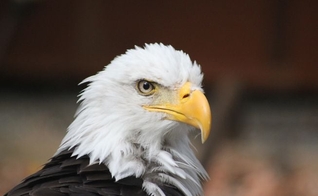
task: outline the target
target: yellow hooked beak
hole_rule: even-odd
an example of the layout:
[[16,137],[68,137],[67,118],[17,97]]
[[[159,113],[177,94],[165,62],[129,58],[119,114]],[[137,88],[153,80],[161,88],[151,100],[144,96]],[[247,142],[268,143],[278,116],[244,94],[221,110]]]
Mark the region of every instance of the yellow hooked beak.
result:
[[[197,90],[191,91],[191,83],[187,82],[181,88],[178,93],[177,100],[166,103],[159,104],[153,105],[143,106],[146,110],[157,112],[162,112],[168,114],[166,119],[182,122],[193,126],[201,130],[201,140],[203,144],[208,138],[210,132],[211,122],[211,113],[209,104],[207,99],[201,91]],[[170,104],[175,103],[176,104]]]

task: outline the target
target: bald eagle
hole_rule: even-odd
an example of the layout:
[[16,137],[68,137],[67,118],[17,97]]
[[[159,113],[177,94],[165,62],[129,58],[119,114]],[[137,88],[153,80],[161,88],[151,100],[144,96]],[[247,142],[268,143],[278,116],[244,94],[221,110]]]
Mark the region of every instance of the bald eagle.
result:
[[156,44],[146,44],[143,48],[136,47],[117,57],[99,73],[82,81],[88,84],[86,89],[81,93],[79,98],[80,106],[76,114],[75,119],[69,127],[66,135],[56,153],[41,170],[28,177],[6,194],[6,196],[28,195],[35,196],[67,196],[94,196],[98,195],[117,196],[139,196],[144,195],[159,196],[180,195],[193,196],[203,195],[201,180],[207,180],[208,175],[193,153],[188,136],[189,132],[195,129],[200,129],[202,143],[206,140],[210,132],[211,116],[210,107],[201,87],[203,77],[200,66],[196,62],[192,62],[188,55],[169,46],[155,43]]

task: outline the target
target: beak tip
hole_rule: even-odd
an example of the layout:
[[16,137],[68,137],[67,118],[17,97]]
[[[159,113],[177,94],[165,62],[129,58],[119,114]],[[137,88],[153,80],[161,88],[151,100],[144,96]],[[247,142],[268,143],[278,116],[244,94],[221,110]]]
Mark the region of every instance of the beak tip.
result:
[[203,145],[206,141],[208,137],[208,135],[203,135],[205,134],[201,133],[201,141]]
[[208,126],[204,128],[200,128],[201,130],[201,140],[202,144],[205,143],[208,138],[210,134],[211,126],[211,120],[208,124]]

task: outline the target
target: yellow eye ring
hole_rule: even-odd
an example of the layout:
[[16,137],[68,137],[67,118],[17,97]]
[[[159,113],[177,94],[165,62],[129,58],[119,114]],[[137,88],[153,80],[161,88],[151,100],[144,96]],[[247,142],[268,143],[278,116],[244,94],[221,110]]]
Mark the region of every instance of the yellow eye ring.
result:
[[151,95],[155,92],[155,85],[153,83],[146,80],[141,80],[137,82],[137,89],[139,92],[141,94],[146,96]]

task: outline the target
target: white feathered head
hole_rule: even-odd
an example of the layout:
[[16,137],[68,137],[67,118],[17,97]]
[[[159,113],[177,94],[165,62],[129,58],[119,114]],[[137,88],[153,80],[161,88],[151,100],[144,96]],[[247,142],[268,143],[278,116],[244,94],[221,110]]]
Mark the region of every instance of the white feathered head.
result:
[[181,51],[177,51],[171,46],[166,46],[162,44],[146,44],[144,48],[136,47],[117,57],[99,73],[86,79],[82,82],[89,82],[88,86],[82,93],[79,100],[81,104],[74,121],[71,125],[57,153],[70,148],[75,148],[74,155],[79,157],[89,154],[91,163],[107,164],[112,174],[117,180],[133,175],[144,179],[144,187],[148,192],[155,191],[160,195],[160,189],[156,186],[156,182],[167,182],[176,186],[189,195],[198,195],[201,191],[200,178],[206,178],[207,174],[195,157],[189,145],[188,132],[193,129],[200,129],[202,142],[206,140],[209,134],[211,121],[211,115],[208,102],[203,93],[201,86],[203,76],[197,63],[191,61],[188,55]]

